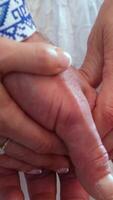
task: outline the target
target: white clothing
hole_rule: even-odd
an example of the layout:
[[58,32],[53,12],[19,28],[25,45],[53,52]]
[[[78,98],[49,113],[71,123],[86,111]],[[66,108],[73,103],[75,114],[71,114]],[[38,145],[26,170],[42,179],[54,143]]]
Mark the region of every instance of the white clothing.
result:
[[28,0],[35,22],[39,30],[43,33],[53,42],[57,45],[64,48],[66,51],[70,53],[73,59],[73,64],[77,67],[81,65],[86,52],[87,40],[89,33],[97,15],[101,4],[102,4],[103,0]]

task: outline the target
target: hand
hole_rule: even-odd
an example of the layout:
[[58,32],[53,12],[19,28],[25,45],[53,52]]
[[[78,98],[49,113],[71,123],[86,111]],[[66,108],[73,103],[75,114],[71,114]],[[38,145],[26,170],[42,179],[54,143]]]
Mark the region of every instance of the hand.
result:
[[[40,153],[43,153],[46,151],[46,153],[54,152],[59,153],[64,153],[64,146],[62,149],[62,145],[54,135],[52,137],[49,131],[45,130],[30,119],[17,105],[9,95],[1,82],[0,85],[0,103],[1,101],[0,108],[0,136],[11,139],[10,146],[10,153],[8,149],[7,152],[8,156],[12,152],[14,158],[14,152],[20,152],[20,155],[16,155],[17,158],[21,157],[21,152],[23,152],[22,148],[25,148],[21,145],[23,145],[30,149],[25,149],[26,153],[31,154],[33,153],[30,150]],[[48,70],[52,75],[53,71],[49,69],[53,68],[52,64],[57,65],[59,61],[58,61],[57,57],[51,55],[51,51],[52,45],[41,43],[38,44],[34,43],[33,44],[29,43],[18,43],[8,40],[1,38],[0,41],[1,54],[0,59],[0,67],[1,77],[9,72],[14,71],[22,72],[45,73],[43,71],[46,65]],[[10,168],[14,167],[19,170],[23,168],[16,168],[16,164],[12,162],[7,162]],[[46,55],[44,60],[44,51],[47,51]],[[40,147],[40,152],[37,148],[37,143]],[[1,159],[1,165],[5,163]],[[21,140],[21,144],[20,146],[18,144]],[[24,131],[27,135],[23,135]],[[13,144],[13,142],[14,141],[17,143]],[[64,53],[59,53],[60,55]],[[34,61],[35,62],[31,62],[31,60]],[[47,60],[49,61],[47,65]],[[30,135],[32,131],[32,136]],[[45,145],[45,149],[43,145]],[[29,161],[30,163],[33,161]],[[36,54],[37,51],[37,56]],[[43,61],[42,59],[43,56]],[[37,64],[38,61],[38,66]],[[50,143],[51,140],[51,145]],[[45,158],[44,161],[45,163]],[[5,165],[6,167],[6,162]],[[43,138],[42,135],[43,134]],[[48,148],[48,152],[47,151]]]
[[105,1],[100,11],[99,15],[95,24],[89,38],[88,45],[88,49],[86,57],[83,66],[81,70],[83,77],[88,80],[89,84],[96,88],[97,87],[98,87],[100,83],[100,89],[98,91],[96,104],[94,111],[94,117],[96,124],[104,145],[106,148],[109,154],[110,159],[113,159],[113,105],[113,97],[112,93],[113,77],[113,21],[112,17],[113,9],[113,2],[109,0]]
[[[44,172],[44,175],[38,176],[37,174],[37,178],[36,180],[36,175],[30,175],[26,176],[29,190],[29,193],[31,197],[32,198],[37,196],[38,200],[39,198],[39,197],[44,199],[44,197],[47,198],[47,193],[49,196],[53,196],[52,200],[55,198],[56,200],[56,174],[54,173],[49,173],[45,174]],[[67,173],[67,169],[62,165],[64,167],[59,170],[58,169],[58,174],[60,181],[60,187],[61,185],[60,191],[60,195],[61,199],[67,199],[68,197],[68,200],[72,198],[84,198],[85,200],[89,199],[89,196],[80,184],[76,177],[74,173],[70,172]],[[40,33],[37,33],[35,34],[26,41],[33,42],[44,42],[48,43],[48,40],[43,37]],[[46,182],[48,182],[48,187],[44,185],[47,185]],[[39,194],[40,194],[44,193],[44,196]],[[41,193],[41,190],[43,192]],[[51,187],[51,191],[50,189]],[[75,189],[76,187],[76,191]],[[34,189],[35,188],[37,189]],[[52,192],[49,192],[50,191]]]
[[88,81],[90,85],[96,88],[100,85],[100,87],[97,94],[97,100],[95,106],[96,104],[93,114],[94,112],[94,117],[98,130],[103,141],[103,143],[107,150],[111,159],[113,159],[113,105],[113,96],[112,92],[113,80],[113,21],[112,17],[113,9],[113,2],[110,0],[106,0],[108,1],[105,1],[100,11],[99,15],[91,33],[89,37],[88,44],[88,49],[86,57],[83,65],[80,71],[80,72],[84,78]]
[[[97,126],[100,131],[101,137],[105,137],[104,138],[103,140],[106,147],[111,153],[110,154],[112,159],[112,133],[108,134],[110,129],[111,131],[112,129],[112,98],[110,89],[110,85],[112,88],[112,44],[113,39],[112,22],[112,1],[106,1],[103,5],[103,6],[98,17],[95,25],[89,38],[88,46],[88,50],[87,54],[81,73],[90,84],[95,87],[98,86],[102,79],[103,79],[102,84],[101,90],[100,90],[97,101],[96,108],[94,112],[94,116],[97,124]],[[87,88],[85,91],[86,94],[88,94],[88,99],[89,99],[92,106],[93,108],[94,104],[95,96],[94,92],[92,92]]]
[[[75,168],[77,176],[84,187],[92,196],[99,200],[108,198],[108,196],[112,195],[113,183],[113,179],[110,170],[108,162],[108,156],[106,151],[103,146],[93,121],[88,103],[82,91],[80,83],[78,81],[78,77],[72,69],[70,69],[58,76],[52,77],[34,76],[18,74],[10,75],[6,78],[4,83],[10,93],[16,101],[23,109],[26,112],[36,121],[41,124],[45,128],[56,132],[59,137],[64,141],[66,145],[73,164]],[[30,107],[31,104],[34,104],[34,107]],[[27,102],[24,100],[27,99]]]
[[[13,71],[40,74],[55,74],[65,69],[65,66],[68,67],[70,60],[61,50],[49,44],[43,43],[36,44],[36,43],[31,44],[30,42],[26,43],[20,43],[14,42],[0,37],[0,46],[1,50],[0,61],[0,76],[1,80],[0,85],[0,137],[1,144],[4,140],[4,138],[11,138],[6,149],[6,154],[0,157],[0,171],[3,171],[4,181],[0,179],[1,183],[2,192],[3,190],[3,183],[6,181],[6,185],[11,185],[5,178],[5,174],[12,174],[12,182],[18,183],[18,179],[17,172],[10,170],[11,169],[26,171],[30,171],[39,167],[48,167],[48,169],[56,170],[62,167],[62,165],[68,167],[68,161],[63,157],[48,155],[41,156],[36,154],[47,152],[46,154],[51,152],[64,154],[65,148],[61,142],[53,135],[52,137],[50,132],[45,130],[30,119],[20,108],[13,100],[9,95],[5,89],[2,83],[2,77],[6,74]],[[9,168],[9,170],[4,169],[2,167]],[[56,162],[52,161],[55,157]],[[37,148],[39,144],[40,148]],[[4,193],[0,193],[1,196]]]

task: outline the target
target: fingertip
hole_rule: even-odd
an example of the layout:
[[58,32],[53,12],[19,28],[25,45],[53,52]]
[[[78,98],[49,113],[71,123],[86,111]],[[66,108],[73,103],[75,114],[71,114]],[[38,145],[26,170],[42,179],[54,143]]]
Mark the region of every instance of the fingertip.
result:
[[97,199],[101,200],[105,200],[103,199],[108,200],[113,200],[113,176],[110,174],[109,174],[105,176],[99,180],[96,184],[97,198]]
[[40,175],[44,172],[43,171],[42,169],[33,169],[33,170],[26,172],[26,174],[31,175]]
[[[72,59],[69,53],[66,52],[62,50],[62,49],[52,45],[43,43],[42,42],[40,43],[31,45],[31,42],[29,45],[27,42],[26,47],[24,43],[24,52],[26,52],[28,52],[25,54],[26,58],[24,56],[24,67],[25,65],[25,60],[26,62],[28,72],[29,71],[33,70],[33,68],[35,69],[34,72],[35,74],[35,72],[42,75],[55,75],[60,73],[64,71],[69,68],[72,64]],[[25,47],[27,50],[25,51]],[[23,64],[20,65],[23,66]],[[21,53],[23,50],[22,48],[22,50]],[[21,61],[22,63],[22,58]],[[31,67],[32,66],[32,69]],[[29,69],[31,70],[28,70]]]
[[59,48],[55,47],[50,47],[49,49],[48,47],[48,52],[49,54],[52,59],[51,61],[52,61],[50,65],[51,67],[50,73],[51,71],[53,74],[57,74],[64,71],[72,65],[72,58],[70,54],[66,52]]
[[72,65],[72,59],[71,55],[67,52],[62,50],[59,48],[57,48],[56,51],[58,55],[58,59],[59,65],[60,67],[61,65],[62,69],[66,69]]
[[57,170],[57,172],[59,175],[68,174],[69,172],[69,168],[61,168]]

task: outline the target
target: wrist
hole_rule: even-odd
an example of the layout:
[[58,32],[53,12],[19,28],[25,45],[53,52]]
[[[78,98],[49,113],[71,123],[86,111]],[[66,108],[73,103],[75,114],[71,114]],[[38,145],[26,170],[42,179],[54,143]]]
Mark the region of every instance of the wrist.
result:
[[52,44],[49,40],[49,39],[44,36],[39,32],[36,31],[36,32],[31,35],[30,37],[25,40],[25,42],[43,42],[47,44]]

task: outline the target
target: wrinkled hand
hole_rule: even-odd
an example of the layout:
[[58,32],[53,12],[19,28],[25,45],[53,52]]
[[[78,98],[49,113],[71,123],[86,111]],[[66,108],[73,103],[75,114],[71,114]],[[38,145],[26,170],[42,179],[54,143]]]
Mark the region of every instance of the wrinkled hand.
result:
[[[104,199],[112,198],[113,184],[113,179],[110,170],[108,162],[108,157],[106,151],[103,146],[93,121],[88,103],[85,97],[82,92],[80,85],[78,81],[78,78],[72,69],[70,69],[58,76],[52,77],[34,76],[18,74],[10,75],[6,78],[4,83],[10,93],[16,101],[24,110],[30,116],[48,130],[55,131],[58,136],[64,141],[66,145],[73,164],[74,165],[77,176],[84,187],[92,196],[99,200]],[[27,101],[24,100],[27,99]]]
[[[47,69],[49,74],[53,74],[60,70],[64,60],[69,62],[68,58],[61,53],[61,50],[50,45],[45,43],[19,43],[11,41],[6,39],[0,38],[0,46],[1,50],[0,59],[0,73],[1,77],[0,88],[0,135],[4,138],[0,138],[1,144],[5,138],[11,139],[10,144],[8,144],[9,148],[7,148],[7,155],[18,159],[23,158],[24,161],[30,163],[35,164],[25,156],[24,157],[21,155],[24,149],[25,150],[24,154],[29,154],[31,159],[33,154],[33,151],[40,153],[44,152],[45,150],[47,154],[53,151],[57,153],[63,153],[64,149],[61,143],[55,136],[51,136],[50,132],[45,130],[30,119],[19,107],[13,100],[9,95],[5,89],[2,83],[2,77],[6,74],[13,71],[40,74],[45,74]],[[13,161],[13,159],[9,162],[10,159],[6,156],[1,156],[0,162],[0,166],[4,167],[13,168],[19,170],[27,171],[27,166],[21,165],[21,163]],[[39,151],[37,145],[41,146],[40,147],[40,152]],[[61,60],[59,65],[59,58]],[[16,143],[12,144],[14,140]],[[57,51],[60,51],[58,54],[57,55]],[[43,161],[45,162],[46,157]],[[54,63],[56,65],[53,67]],[[47,134],[41,134],[46,133]],[[28,167],[29,170],[29,164]],[[32,131],[32,136],[31,134]],[[47,151],[48,148],[48,152]]]
[[113,11],[113,1],[111,0],[106,0],[103,5],[100,11],[99,15],[91,33],[88,42],[88,49],[86,57],[83,65],[80,71],[84,78],[88,81],[90,85],[96,88],[100,85],[100,87],[98,91],[96,105],[94,111],[94,117],[96,124],[97,127],[101,137],[106,148],[109,153],[111,159],[113,159],[113,95],[112,91],[113,83],[113,19],[112,15]]
[[110,159],[112,160],[113,158],[113,95],[112,91],[113,83],[113,20],[112,16],[113,10],[113,4],[112,0],[107,0],[109,1],[105,1],[100,11],[99,15],[91,33],[89,38],[88,45],[88,49],[87,53],[81,72],[84,78],[88,80],[89,84],[96,88],[100,85],[100,87],[97,94],[97,99],[93,113],[94,113],[94,117],[96,124],[104,145],[106,148],[109,154]]
[[[48,198],[54,200],[52,199],[56,199],[56,177],[55,173],[48,173],[43,172],[43,174],[39,175],[26,175],[27,182],[28,184],[29,192],[31,199],[37,198],[43,200]],[[21,151],[21,155],[18,155],[18,149],[15,149],[13,144],[13,150],[11,150],[11,143],[10,146],[8,145],[7,152],[10,153],[10,156],[12,156],[12,151],[15,158],[18,158],[18,156],[22,159],[26,160],[26,162],[28,162],[39,166],[39,161],[43,162],[45,159],[45,164],[42,163],[44,168],[57,170],[58,166],[59,167],[59,173],[64,173],[66,167],[69,167],[67,162],[66,161],[63,157],[56,159],[54,155],[51,160],[47,158],[49,157],[44,155],[44,154],[40,156],[35,154],[35,157],[28,152],[28,150],[26,153],[25,149],[21,149],[24,151]],[[59,175],[61,186],[61,199],[65,199],[66,200],[68,197],[68,200],[74,198],[83,198],[86,200],[88,199],[88,194],[86,193],[74,174],[72,176],[70,173],[67,175]],[[0,174],[4,176],[4,182],[1,178],[0,181],[1,189],[2,189],[0,193],[1,194],[1,198],[5,199],[5,196],[10,196],[14,198],[14,199],[18,197],[19,200],[21,199],[20,193],[19,192],[20,190],[18,177],[16,176],[14,171],[9,172],[2,169],[0,170],[4,172]],[[51,145],[44,147],[44,143],[42,141],[43,149],[42,149],[40,145],[39,144],[38,152],[42,150],[44,151],[43,152],[57,153],[59,152],[61,154],[66,152],[61,151],[63,150],[57,138],[53,142],[52,138],[49,138]],[[43,42],[47,43],[47,41],[38,33],[39,34],[35,34],[26,42]],[[10,188],[11,186],[9,181],[7,180],[12,177],[13,183],[16,187],[16,191],[13,189],[8,192],[3,192],[6,191],[6,186],[3,187],[3,183],[6,182],[6,184],[9,183]],[[42,135],[47,134],[46,130],[45,132],[41,132]],[[55,136],[52,133],[51,137]],[[62,168],[60,170],[60,166],[64,167]],[[24,152],[24,158],[22,155]],[[57,146],[54,144],[57,143]],[[8,151],[9,149],[11,151],[9,152]],[[51,150],[50,152],[50,148],[51,146]],[[46,140],[44,141],[47,141],[47,137]]]
[[[69,66],[70,62],[68,55],[58,48],[44,42],[36,43],[26,42],[28,43],[20,43],[8,40],[9,39],[0,38],[0,87],[0,145],[7,138],[11,139],[6,148],[5,155],[0,155],[0,190],[2,190],[2,194],[0,191],[0,199],[5,199],[7,194],[10,193],[4,192],[3,187],[7,192],[7,187],[15,186],[17,190],[19,183],[17,172],[12,170],[13,169],[15,170],[30,171],[39,167],[46,167],[49,169],[57,170],[63,165],[67,167],[69,165],[66,159],[57,155],[50,155],[50,152],[58,154],[64,154],[65,148],[60,140],[56,137],[36,123],[26,115],[14,101],[7,92],[2,82],[3,76],[13,71],[17,72],[30,73],[36,74],[51,75],[56,74],[64,70]],[[8,177],[12,177],[12,182],[8,181]],[[47,155],[39,155],[46,152]],[[14,199],[17,198],[13,192]],[[4,169],[4,167],[10,169],[8,170]],[[7,196],[8,200],[11,199]],[[1,179],[3,175],[4,179]],[[14,187],[12,187],[12,188],[14,192]]]
[[[96,88],[102,82],[100,91],[99,91],[95,109],[94,112],[94,118],[101,137],[105,146],[107,149],[109,153],[111,160],[113,157],[113,143],[112,141],[113,135],[112,131],[113,127],[112,107],[113,108],[112,92],[113,78],[112,79],[113,73],[113,69],[112,65],[113,59],[113,20],[112,16],[113,10],[113,4],[112,0],[105,1],[97,19],[91,34],[89,38],[88,45],[88,49],[86,57],[83,66],[82,70],[80,71],[81,75],[84,78],[88,81],[90,85]],[[84,92],[88,99],[90,103],[92,110],[95,105],[95,92],[88,87],[84,88]],[[108,194],[105,199],[111,199]]]

